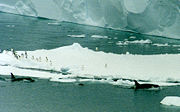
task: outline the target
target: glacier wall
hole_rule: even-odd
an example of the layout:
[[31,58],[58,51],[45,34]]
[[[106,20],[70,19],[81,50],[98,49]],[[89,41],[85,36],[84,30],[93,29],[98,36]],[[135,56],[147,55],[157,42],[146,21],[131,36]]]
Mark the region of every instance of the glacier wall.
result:
[[145,34],[163,36],[173,38],[180,39],[180,0],[0,0],[0,11],[23,15],[39,17],[43,17],[51,19],[55,19],[61,21],[66,21],[83,24],[105,27],[116,29],[127,30]]

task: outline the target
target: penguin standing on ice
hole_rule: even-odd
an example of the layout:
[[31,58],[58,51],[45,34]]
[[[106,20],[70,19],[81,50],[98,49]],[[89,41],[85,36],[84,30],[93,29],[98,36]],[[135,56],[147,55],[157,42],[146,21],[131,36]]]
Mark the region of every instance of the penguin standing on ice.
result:
[[48,62],[48,58],[46,56],[46,62]]
[[25,53],[25,58],[28,58],[28,55],[26,50]]
[[14,49],[11,49],[11,51],[16,59],[20,58],[19,57]]

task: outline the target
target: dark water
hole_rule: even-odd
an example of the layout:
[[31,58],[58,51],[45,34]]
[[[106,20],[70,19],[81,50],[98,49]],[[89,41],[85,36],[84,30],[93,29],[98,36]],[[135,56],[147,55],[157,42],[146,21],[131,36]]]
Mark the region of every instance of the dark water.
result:
[[48,80],[44,80],[36,79],[36,82],[32,83],[18,82],[0,82],[0,111],[3,112],[179,112],[180,108],[172,107],[168,107],[164,106],[159,103],[165,96],[170,95],[174,95],[178,96],[180,92],[180,86],[174,87],[167,87],[159,91],[150,91],[140,90],[134,91],[133,89],[129,89],[121,88],[117,86],[108,85],[108,84],[89,83],[84,85],[85,86],[80,86],[75,83],[63,83],[49,82]]
[[[170,87],[166,87],[159,91],[149,91],[141,90],[135,91],[132,89],[128,89],[110,85],[106,84],[94,83],[89,83],[84,86],[79,86],[75,83],[62,83],[50,82],[47,80],[43,80],[37,79],[36,83],[31,83],[17,82],[13,83],[9,81],[0,81],[0,112],[179,112],[180,108],[163,106],[159,103],[165,96],[172,95],[180,96],[180,86]],[[26,50],[49,49],[60,47],[66,45],[70,45],[73,43],[80,43],[83,47],[87,47],[94,50],[97,46],[101,51],[117,53],[124,53],[129,52],[135,54],[156,54],[169,53],[171,54],[180,53],[180,47],[175,47],[172,45],[180,45],[180,40],[170,39],[159,37],[136,34],[128,32],[119,31],[94,27],[87,26],[64,22],[62,22],[58,25],[47,24],[52,23],[56,21],[51,20],[41,19],[21,16],[3,13],[0,13],[0,49],[8,49],[13,48],[16,50]],[[153,42],[149,44],[131,44],[120,46],[116,45],[117,42],[127,40],[131,41],[136,40],[144,40],[148,39]],[[91,38],[92,35],[103,35],[108,36],[108,39],[103,39]],[[80,34],[84,34],[87,36],[84,38],[71,38],[66,35],[78,35]],[[162,46],[160,47],[152,45],[154,44],[165,44],[168,43],[168,46]],[[136,36],[136,39],[130,39],[129,36]]]

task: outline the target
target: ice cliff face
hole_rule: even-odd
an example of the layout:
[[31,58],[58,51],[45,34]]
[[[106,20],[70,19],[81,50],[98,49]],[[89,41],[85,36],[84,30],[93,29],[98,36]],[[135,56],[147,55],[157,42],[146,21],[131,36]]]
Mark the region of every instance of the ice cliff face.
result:
[[83,24],[93,25],[97,26],[106,27],[110,27],[116,29],[130,30],[133,31],[146,34],[162,36],[180,39],[180,0],[0,0],[0,11],[18,14],[39,17],[43,17],[51,19],[56,19],[56,20],[73,22]]

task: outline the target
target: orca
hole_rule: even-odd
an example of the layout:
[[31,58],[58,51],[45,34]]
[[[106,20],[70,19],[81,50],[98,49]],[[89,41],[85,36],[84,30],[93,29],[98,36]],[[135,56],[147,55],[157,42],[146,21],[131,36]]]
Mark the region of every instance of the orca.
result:
[[147,89],[158,88],[159,90],[160,86],[159,85],[153,84],[140,84],[135,80],[134,79],[135,85],[135,89]]
[[16,77],[12,74],[14,73],[11,73],[11,80],[12,82],[19,81],[25,81],[32,82],[36,81],[32,79],[33,78],[27,77],[15,78]]

